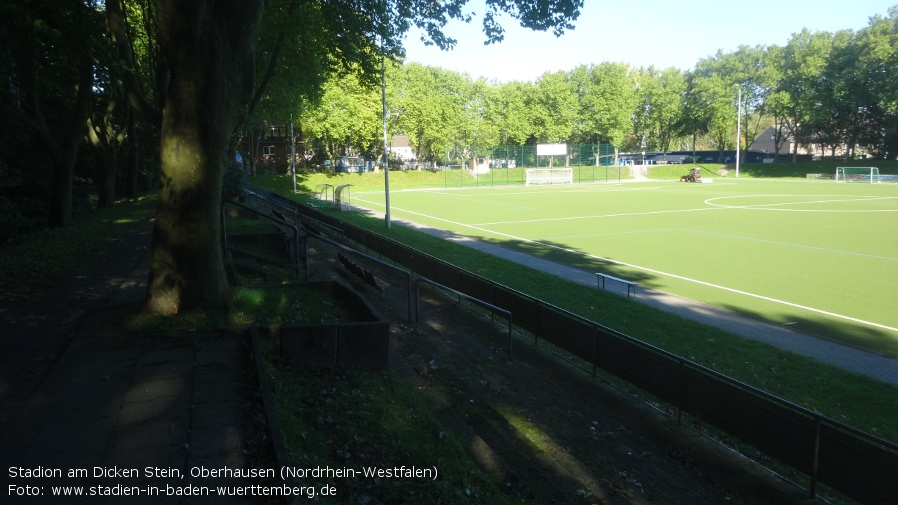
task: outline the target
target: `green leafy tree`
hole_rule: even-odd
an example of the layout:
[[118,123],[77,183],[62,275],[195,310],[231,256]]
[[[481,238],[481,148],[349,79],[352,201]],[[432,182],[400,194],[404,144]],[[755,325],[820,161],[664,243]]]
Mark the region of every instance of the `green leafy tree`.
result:
[[468,102],[465,108],[466,115],[465,124],[465,131],[469,132],[466,136],[465,145],[480,146],[492,146],[500,144],[501,136],[499,122],[501,115],[501,108],[498,96],[499,92],[497,87],[483,79],[479,79],[470,83],[468,87]]
[[873,152],[888,158],[894,158],[898,150],[898,83],[893,77],[898,67],[898,6],[889,9],[887,17],[874,16],[862,34],[860,42],[863,47],[860,54],[868,85],[872,92],[875,103],[870,105],[871,110],[864,115],[863,142],[869,146]]
[[737,115],[737,88],[730,82],[726,81],[720,76],[713,73],[709,76],[697,76],[692,89],[693,105],[698,115],[698,124],[705,128],[713,143],[720,152],[719,157],[723,159],[723,151],[734,145],[734,141]]
[[832,34],[825,32],[811,32],[805,29],[794,35],[783,49],[781,55],[782,66],[777,89],[786,95],[778,98],[782,104],[783,124],[787,134],[794,139],[793,162],[797,156],[797,144],[810,144],[814,134],[810,126],[812,113],[818,105],[819,86],[824,77],[824,71],[831,46]]
[[[727,84],[740,87],[742,98],[742,115],[740,148],[749,149],[752,143],[766,125],[763,119],[766,114],[766,99],[776,84],[775,67],[768,65],[767,50],[761,46],[740,46],[734,53],[724,53],[719,50],[715,56],[700,60],[696,66],[695,74],[703,78],[713,77]],[[712,129],[715,143],[719,143],[724,132]]]
[[536,81],[531,100],[532,120],[535,135],[539,141],[553,143],[565,141],[573,135],[578,109],[578,103],[574,88],[567,72],[559,72],[545,73]]
[[434,161],[461,142],[468,145],[475,140],[474,135],[475,131],[468,115],[471,104],[471,80],[458,73],[435,67],[424,66],[416,63],[404,65],[402,75],[398,82],[392,83],[396,97],[390,107],[397,115],[395,126],[397,130],[407,136],[419,162],[426,161]]
[[531,105],[535,86],[528,82],[512,81],[512,82],[500,84],[495,95],[496,122],[501,143],[512,143],[522,145],[535,135],[535,130]]
[[633,114],[638,100],[636,92],[636,77],[627,64],[606,62],[598,65],[581,66],[574,69],[570,74],[571,86],[575,90],[578,107],[576,117],[577,130],[579,130],[580,138],[587,139],[593,143],[606,142],[615,146],[615,157],[626,136],[633,131]]
[[685,111],[685,96],[687,88],[686,76],[681,70],[672,67],[660,71],[652,67],[639,70],[637,78],[638,84],[636,92],[640,100],[635,116],[638,124],[637,131],[645,132],[653,145],[665,152],[670,150],[672,142],[682,134],[682,121]]
[[301,122],[305,135],[318,139],[326,151],[327,157],[332,159],[341,154],[347,154],[347,146],[356,146],[365,151],[371,151],[378,143],[382,123],[380,104],[380,90],[365,85],[353,74],[335,77],[324,84],[320,100],[315,101],[315,106],[301,112]]

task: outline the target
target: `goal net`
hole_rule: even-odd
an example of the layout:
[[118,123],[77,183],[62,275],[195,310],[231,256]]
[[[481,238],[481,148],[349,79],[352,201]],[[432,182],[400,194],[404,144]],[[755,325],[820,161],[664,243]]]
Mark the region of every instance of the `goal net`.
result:
[[877,167],[836,167],[835,181],[840,182],[850,182],[873,183],[880,183],[880,175]]
[[525,184],[527,186],[539,184],[573,184],[573,168],[556,168],[554,169],[527,169]]

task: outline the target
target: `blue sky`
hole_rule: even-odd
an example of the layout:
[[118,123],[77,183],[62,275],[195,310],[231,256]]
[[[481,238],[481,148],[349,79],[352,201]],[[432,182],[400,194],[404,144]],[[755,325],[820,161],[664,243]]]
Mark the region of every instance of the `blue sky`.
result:
[[587,0],[574,29],[560,38],[523,28],[507,17],[502,18],[506,33],[504,42],[484,47],[481,21],[484,9],[482,0],[472,0],[465,9],[478,15],[472,23],[450,23],[444,32],[459,41],[455,49],[447,52],[422,45],[419,32],[412,31],[405,40],[408,62],[417,62],[504,82],[514,80],[532,81],[547,71],[570,70],[581,64],[596,64],[607,61],[628,63],[634,66],[677,67],[685,70],[694,68],[696,62],[721,50],[732,53],[741,45],[785,45],[793,34],[807,28],[812,31],[858,30],[867,26],[872,15],[886,16],[889,7],[898,4],[898,0],[754,0],[750,2],[727,0],[635,0],[631,1]]

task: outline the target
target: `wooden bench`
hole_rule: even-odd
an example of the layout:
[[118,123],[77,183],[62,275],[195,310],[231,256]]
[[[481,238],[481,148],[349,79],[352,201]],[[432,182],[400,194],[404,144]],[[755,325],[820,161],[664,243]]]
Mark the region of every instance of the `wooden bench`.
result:
[[357,276],[367,284],[373,287],[382,293],[384,289],[390,287],[389,283],[377,277],[370,271],[355,263],[346,256],[338,252],[338,258],[341,264],[345,266],[347,270]]
[[273,215],[282,221],[287,224],[292,224],[288,218],[281,212],[275,209],[272,209],[271,211]]
[[310,233],[318,236],[322,236],[322,231],[310,224],[306,221],[300,219],[300,223],[302,227]]
[[605,280],[610,280],[618,282],[627,285],[627,294],[629,299],[632,292],[632,296],[635,297],[638,283],[630,281],[606,274],[598,272],[595,273],[597,280],[597,286],[604,290],[605,290]]

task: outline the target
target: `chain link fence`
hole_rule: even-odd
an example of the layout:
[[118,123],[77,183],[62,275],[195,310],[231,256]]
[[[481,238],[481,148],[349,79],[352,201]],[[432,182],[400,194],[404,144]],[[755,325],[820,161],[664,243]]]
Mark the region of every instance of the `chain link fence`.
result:
[[532,168],[572,168],[574,183],[618,181],[631,175],[629,166],[622,164],[615,156],[615,148],[609,144],[568,144],[566,155],[548,156],[537,155],[537,145],[505,145],[493,147],[477,147],[470,149],[464,163],[457,158],[454,163],[440,168],[444,171],[446,187],[484,186],[505,186],[524,185],[526,181],[526,170]]

